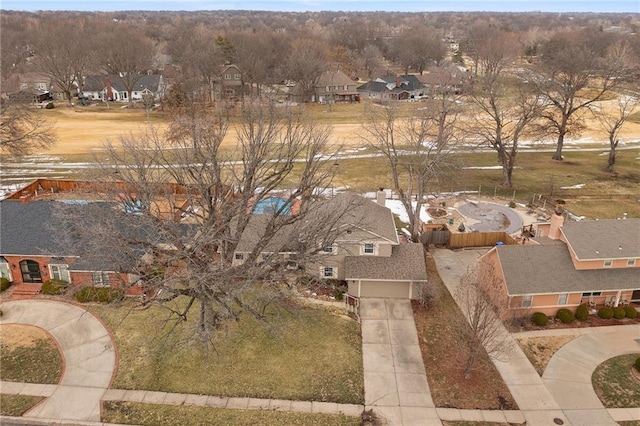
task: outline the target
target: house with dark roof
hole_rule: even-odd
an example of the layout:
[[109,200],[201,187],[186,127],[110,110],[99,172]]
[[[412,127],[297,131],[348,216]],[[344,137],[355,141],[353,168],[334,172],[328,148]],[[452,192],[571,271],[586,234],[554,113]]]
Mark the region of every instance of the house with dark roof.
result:
[[404,100],[419,99],[427,95],[427,91],[425,87],[419,80],[417,76],[413,75],[401,75],[399,76],[390,76],[380,77],[374,80],[368,82],[362,85],[357,88],[363,99],[382,100]]
[[[306,231],[304,225],[296,224],[282,228],[280,234],[270,240],[268,247],[263,248],[263,256],[270,256],[275,252],[288,257],[292,262],[300,258],[297,247],[292,246],[293,236],[315,239],[315,256],[307,258],[301,266],[307,273],[322,279],[344,280],[348,285],[348,294],[355,297],[413,298],[417,296],[416,288],[427,281],[424,252],[421,244],[400,242],[391,211],[384,204],[384,197],[380,197],[374,202],[352,193],[347,192],[317,203],[307,215],[304,221],[330,223],[333,232],[320,236]],[[243,262],[253,250],[270,218],[265,215],[254,215],[239,242],[235,254],[235,263]]]
[[[23,288],[27,294],[36,294],[44,282],[50,279],[59,279],[76,286],[111,286],[123,288],[129,294],[139,294],[143,287],[136,285],[137,277],[126,270],[133,270],[124,258],[116,264],[105,257],[88,262],[78,256],[70,246],[62,243],[56,230],[60,225],[55,213],[56,208],[61,206],[62,202],[40,200],[28,202],[24,200],[1,200],[0,205],[0,275],[15,285]],[[114,203],[92,203],[93,207],[109,210],[117,208]],[[70,208],[85,209],[84,203],[77,203]]]
[[453,64],[449,64],[448,66],[440,67],[433,66],[428,68],[425,72],[417,77],[428,93],[433,94],[446,93],[461,94],[471,77],[469,73],[463,68]]
[[[119,102],[129,102],[128,93],[120,76],[115,74],[103,74],[85,76],[82,91],[82,96],[89,100],[109,100]],[[164,96],[165,90],[165,83],[162,75],[158,74],[146,74],[139,77],[133,87],[131,93],[131,97],[133,101],[141,101],[145,95],[153,95],[156,100]]]
[[504,289],[509,310],[515,316],[527,316],[537,311],[553,316],[561,308],[575,309],[580,303],[588,304],[592,310],[605,306],[614,307],[635,304],[640,307],[640,218],[613,220],[591,220],[565,223],[562,213],[555,213],[549,223],[539,224],[526,245],[495,246],[481,258],[481,267],[487,267],[494,273],[484,279],[497,279]]

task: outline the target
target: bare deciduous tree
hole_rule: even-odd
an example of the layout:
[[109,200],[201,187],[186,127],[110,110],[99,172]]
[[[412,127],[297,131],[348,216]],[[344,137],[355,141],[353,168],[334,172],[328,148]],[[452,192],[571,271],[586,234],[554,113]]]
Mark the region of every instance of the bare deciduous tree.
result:
[[479,355],[484,350],[491,359],[498,359],[510,350],[510,342],[508,334],[502,323],[502,319],[506,306],[506,301],[503,293],[491,267],[485,264],[481,264],[469,271],[463,279],[456,291],[455,297],[465,319],[468,324],[460,324],[459,331],[468,352],[464,375],[467,379],[471,378],[474,365]]
[[617,99],[617,109],[614,115],[609,115],[600,111],[595,113],[602,126],[606,131],[608,136],[610,147],[608,158],[607,169],[608,172],[613,172],[616,160],[616,153],[619,142],[619,134],[624,124],[635,111],[639,104],[638,99],[629,95],[620,95]]
[[40,149],[45,149],[55,143],[56,139],[54,124],[41,115],[31,109],[29,105],[4,101],[0,107],[0,151],[15,155],[21,155],[28,154]]
[[86,22],[80,19],[74,19],[73,21],[67,20],[44,20],[40,29],[40,35],[36,41],[36,56],[39,66],[51,80],[55,84],[63,91],[66,99],[71,102],[76,90],[81,84],[91,63],[94,51],[91,46],[92,34],[86,29]]
[[627,72],[627,46],[623,43],[612,43],[605,49],[601,48],[597,50],[591,47],[597,42],[591,36],[597,36],[592,32],[590,37],[575,31],[558,33],[543,46],[540,65],[537,69],[537,74],[531,76],[531,80],[536,84],[536,88],[544,97],[550,108],[543,115],[558,136],[555,153],[552,158],[559,161],[563,159],[563,149],[565,136],[580,123],[580,113],[585,112],[590,105],[598,101],[618,84]]
[[315,84],[319,76],[326,70],[328,53],[325,45],[317,40],[303,39],[298,39],[292,45],[291,50],[286,61],[286,73],[290,79],[296,82],[300,87],[300,92],[303,102],[310,100],[314,94]]
[[460,139],[457,126],[458,110],[456,103],[444,95],[440,100],[434,100],[421,109],[403,110],[401,102],[370,106],[366,114],[361,138],[386,160],[391,172],[393,189],[398,195],[409,217],[411,238],[415,242],[419,242],[420,228],[420,213],[426,197],[450,165],[451,154]]
[[[281,283],[287,262],[294,260],[304,264],[334,240],[339,231],[335,225],[337,218],[349,210],[349,206],[326,208],[312,200],[314,189],[328,185],[333,173],[331,156],[325,156],[329,131],[308,121],[297,111],[245,104],[237,129],[238,152],[221,149],[229,121],[223,112],[177,116],[166,135],[153,129],[143,135],[122,138],[120,146],[108,145],[109,163],[102,163],[105,171],[117,170],[121,186],[113,196],[122,204],[93,226],[86,226],[86,221],[76,216],[61,219],[83,234],[78,247],[85,261],[110,258],[114,262],[133,265],[145,288],[159,302],[185,295],[189,301],[184,310],[173,313],[178,321],[195,312],[199,334],[205,342],[227,321],[237,321],[244,312],[265,319],[265,307],[274,300],[288,297]],[[268,201],[277,196],[280,202],[272,206],[272,214],[253,215],[255,206]],[[171,184],[177,184],[181,190],[177,194]]]
[[[502,168],[503,186],[512,187],[512,176],[516,163],[520,139],[536,119],[540,118],[544,107],[540,94],[532,91],[530,87],[520,80],[514,83],[509,81],[505,75],[504,69],[517,55],[517,41],[510,33],[495,31],[485,34],[485,44],[478,48],[478,66],[479,74],[475,82],[471,97],[481,113],[474,116],[474,128],[482,143],[489,146],[497,153],[499,163]],[[533,132],[529,130],[529,136],[533,136]]]

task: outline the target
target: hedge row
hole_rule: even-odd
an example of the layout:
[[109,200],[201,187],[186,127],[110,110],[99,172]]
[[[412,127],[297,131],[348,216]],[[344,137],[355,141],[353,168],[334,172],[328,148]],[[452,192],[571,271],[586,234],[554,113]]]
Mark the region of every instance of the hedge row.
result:
[[[630,306],[618,307],[614,308],[606,307],[599,309],[597,313],[598,317],[605,319],[621,319],[625,318],[634,319],[638,317],[638,312],[634,307]],[[576,310],[575,316],[573,312],[566,308],[559,309],[555,317],[556,319],[565,324],[571,323],[576,319],[583,321],[587,320],[589,316],[589,310],[586,304],[580,304]],[[547,315],[541,312],[535,312],[531,318],[532,323],[538,326],[545,326],[548,321]]]

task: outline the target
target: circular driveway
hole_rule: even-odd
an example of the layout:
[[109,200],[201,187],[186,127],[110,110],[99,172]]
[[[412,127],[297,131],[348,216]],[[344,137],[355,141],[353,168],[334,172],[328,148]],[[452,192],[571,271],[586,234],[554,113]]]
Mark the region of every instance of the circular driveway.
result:
[[50,333],[56,340],[61,348],[64,365],[63,377],[50,397],[27,412],[26,417],[46,419],[86,421],[100,421],[100,402],[106,390],[109,386],[116,367],[116,353],[112,338],[101,322],[92,314],[81,307],[66,303],[46,300],[19,300],[6,302],[0,305],[4,315],[0,318],[0,324],[26,324],[39,327]]
[[484,202],[471,203],[467,202],[458,207],[458,211],[464,216],[479,221],[469,225],[469,229],[481,232],[496,232],[503,231],[509,234],[519,231],[523,225],[523,221],[517,211],[509,207],[497,204]]

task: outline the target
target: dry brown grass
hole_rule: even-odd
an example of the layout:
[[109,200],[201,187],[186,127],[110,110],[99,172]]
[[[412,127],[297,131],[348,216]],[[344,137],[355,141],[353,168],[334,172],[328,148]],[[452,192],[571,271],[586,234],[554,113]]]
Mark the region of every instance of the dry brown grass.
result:
[[516,339],[521,348],[540,376],[542,376],[546,367],[553,356],[561,347],[575,338],[577,336],[571,335],[566,335],[562,336],[529,337]]

